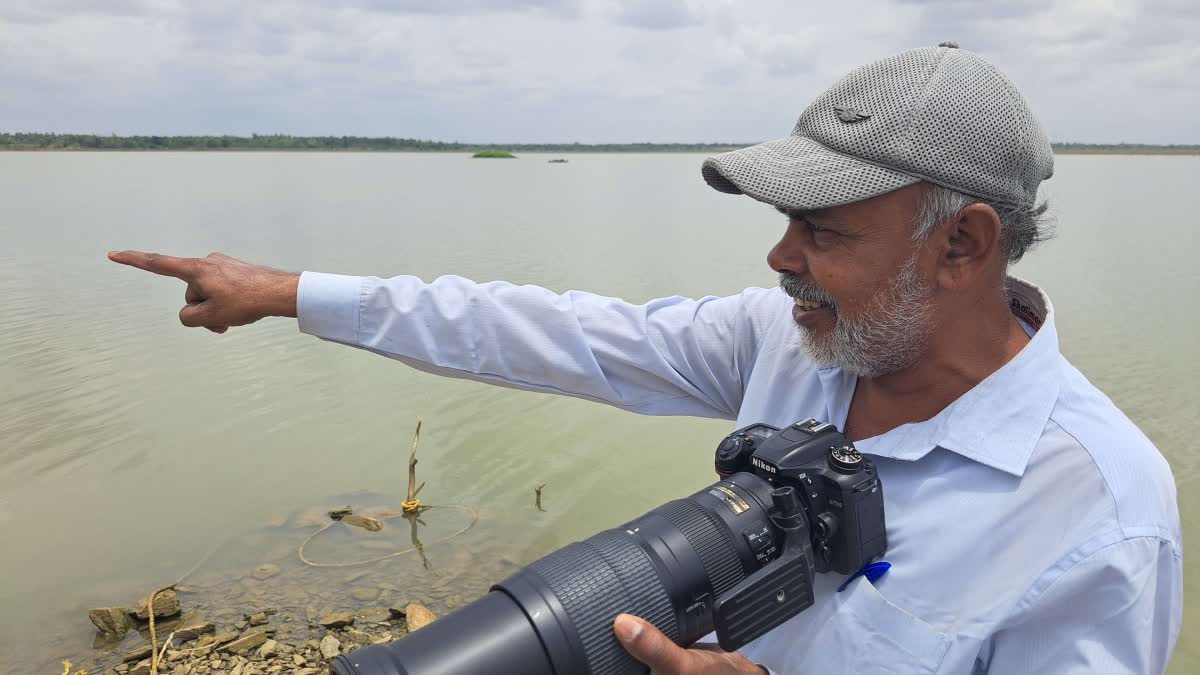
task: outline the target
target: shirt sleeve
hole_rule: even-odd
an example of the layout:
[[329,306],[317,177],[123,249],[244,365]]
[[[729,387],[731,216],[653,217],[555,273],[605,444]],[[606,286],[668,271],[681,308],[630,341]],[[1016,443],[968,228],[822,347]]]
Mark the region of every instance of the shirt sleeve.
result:
[[1148,536],[1120,540],[1079,558],[1057,576],[1046,581],[1044,590],[1034,589],[1038,596],[1018,624],[993,635],[987,673],[1002,675],[1032,673],[1077,674],[1093,673],[1120,674],[1163,674],[1180,630],[1182,615],[1182,560],[1170,542]]
[[694,300],[680,297],[658,299],[639,305],[576,290],[560,294],[534,286],[518,286],[502,282],[476,283],[457,276],[443,276],[429,283],[408,275],[386,279],[304,272],[299,283],[297,312],[301,332],[388,356],[425,371],[530,390],[571,395],[646,414],[687,415],[735,419],[766,325],[782,312],[779,289],[749,289],[735,296]]

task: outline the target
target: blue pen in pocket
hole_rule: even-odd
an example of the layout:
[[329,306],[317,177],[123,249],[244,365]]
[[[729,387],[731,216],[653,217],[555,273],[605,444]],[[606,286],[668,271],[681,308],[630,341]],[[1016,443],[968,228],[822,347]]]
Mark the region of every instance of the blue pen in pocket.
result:
[[865,576],[869,582],[873,584],[879,579],[887,573],[891,566],[891,563],[884,561],[878,561],[866,565],[861,569],[846,579],[846,580],[836,591],[841,592],[845,590],[853,580],[861,576]]

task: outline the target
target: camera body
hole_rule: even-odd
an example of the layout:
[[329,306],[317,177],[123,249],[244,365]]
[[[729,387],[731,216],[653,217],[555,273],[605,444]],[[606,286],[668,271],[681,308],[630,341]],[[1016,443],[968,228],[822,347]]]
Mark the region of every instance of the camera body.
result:
[[751,472],[777,487],[790,486],[795,488],[808,523],[815,571],[852,575],[873,559],[883,555],[887,548],[882,488],[873,463],[861,455],[834,425],[809,418],[781,429],[764,424],[751,425],[733,432],[720,443],[716,452],[715,469],[723,479],[739,472]]
[[815,600],[813,582],[815,572],[855,573],[887,550],[882,488],[873,463],[861,455],[834,425],[809,418],[781,429],[765,424],[748,425],[724,438],[716,450],[715,467],[722,480],[707,490],[709,495],[734,494],[730,488],[746,484],[748,475],[768,485],[771,505],[765,507],[765,518],[739,530],[732,528],[735,539],[739,534],[754,556],[755,570],[730,589],[720,594],[712,608],[712,622],[722,649],[735,650],[811,606]]

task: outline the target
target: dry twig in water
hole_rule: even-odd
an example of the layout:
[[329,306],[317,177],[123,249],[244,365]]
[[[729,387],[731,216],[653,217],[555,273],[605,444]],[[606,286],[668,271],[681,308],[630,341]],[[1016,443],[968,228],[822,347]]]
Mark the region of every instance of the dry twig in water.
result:
[[152,592],[148,598],[147,605],[149,624],[149,629],[151,640],[151,675],[158,675],[158,664],[159,658],[157,654],[157,645],[155,627],[155,616],[154,601],[157,594],[166,590],[173,589],[179,583],[176,582],[158,589]]
[[407,501],[413,501],[416,495],[416,485],[415,468],[417,463],[416,452],[419,440],[419,436],[423,420],[418,417],[410,454],[408,465],[408,482]]
[[417,486],[415,468],[418,462],[416,454],[422,422],[422,418],[418,417],[408,464],[408,483],[407,498],[402,505],[403,513],[408,514],[414,514],[419,513],[426,508],[421,505],[417,495],[424,486],[424,482]]
[[175,635],[175,631],[172,631],[163,645],[158,655],[157,660],[162,661],[165,654],[168,648],[172,642]]

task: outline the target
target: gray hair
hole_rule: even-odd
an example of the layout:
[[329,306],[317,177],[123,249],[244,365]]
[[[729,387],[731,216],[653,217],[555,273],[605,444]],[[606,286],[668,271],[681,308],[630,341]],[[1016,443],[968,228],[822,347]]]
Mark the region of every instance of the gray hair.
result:
[[1030,207],[1008,205],[974,197],[931,183],[926,183],[926,190],[914,222],[914,240],[924,241],[937,226],[956,216],[964,208],[975,203],[982,203],[991,207],[998,215],[1001,225],[1000,243],[1009,265],[1017,263],[1029,249],[1053,236],[1048,217],[1044,215],[1049,207],[1047,202]]

